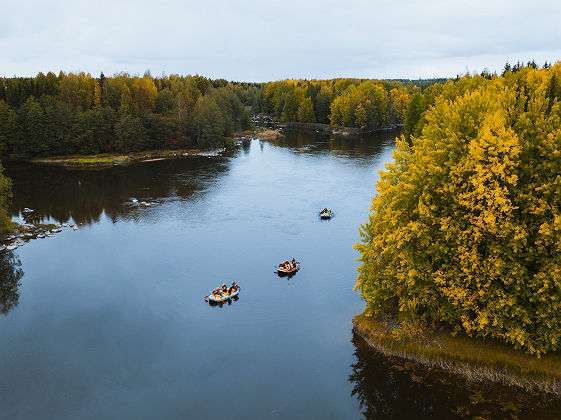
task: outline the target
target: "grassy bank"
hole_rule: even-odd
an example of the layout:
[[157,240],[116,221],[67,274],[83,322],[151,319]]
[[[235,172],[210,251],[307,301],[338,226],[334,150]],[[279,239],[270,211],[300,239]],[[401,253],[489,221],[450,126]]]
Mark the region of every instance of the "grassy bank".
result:
[[397,323],[360,314],[353,319],[354,330],[373,347],[385,355],[399,357],[446,370],[463,376],[470,380],[476,381],[489,380],[507,385],[515,385],[534,392],[548,392],[561,396],[561,354],[555,353],[538,358],[516,350],[510,346],[498,342],[459,335],[453,336],[446,330],[433,331],[417,340],[397,338],[399,327]]
[[125,154],[78,155],[74,156],[66,156],[43,158],[32,159],[31,162],[37,164],[42,164],[62,166],[77,168],[100,168],[111,167],[117,165],[126,165],[134,163],[154,161],[156,160],[180,158],[190,156],[211,156],[218,155],[225,149],[217,149],[209,151],[205,151],[197,149],[179,149],[177,150],[156,150]]

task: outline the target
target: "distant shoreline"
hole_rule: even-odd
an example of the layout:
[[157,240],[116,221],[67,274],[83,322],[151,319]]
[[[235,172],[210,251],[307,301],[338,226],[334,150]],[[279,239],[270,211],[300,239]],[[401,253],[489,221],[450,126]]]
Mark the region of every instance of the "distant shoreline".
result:
[[280,127],[291,129],[297,129],[311,131],[316,131],[333,134],[352,135],[356,135],[394,130],[403,126],[403,124],[394,124],[367,130],[362,130],[358,128],[339,126],[333,126],[328,124],[318,123],[287,122],[279,123]]
[[113,154],[81,155],[65,156],[42,158],[27,159],[21,161],[39,165],[47,165],[60,166],[77,169],[87,169],[96,168],[101,169],[138,163],[152,162],[161,160],[182,158],[189,157],[210,157],[219,156],[227,150],[224,148],[216,148],[218,149],[204,150],[197,149],[157,150],[147,151],[128,154]]
[[416,342],[412,340],[400,341],[391,333],[397,328],[387,320],[373,318],[362,313],[353,318],[354,330],[372,347],[386,356],[402,358],[460,375],[471,381],[492,381],[511,386],[517,386],[531,392],[545,392],[561,396],[561,353],[552,353],[538,358],[505,344],[460,335],[452,336],[446,331],[433,332],[422,342]]

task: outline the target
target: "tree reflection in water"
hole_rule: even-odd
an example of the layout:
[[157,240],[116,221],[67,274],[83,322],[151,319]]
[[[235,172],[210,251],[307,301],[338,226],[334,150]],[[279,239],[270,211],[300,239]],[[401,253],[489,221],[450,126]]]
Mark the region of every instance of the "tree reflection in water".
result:
[[475,417],[488,418],[538,418],[542,419],[557,418],[553,413],[561,413],[561,399],[545,394],[535,395],[513,387],[509,387],[487,382],[483,383],[468,382],[458,376],[443,372],[438,369],[429,368],[401,359],[386,357],[374,350],[357,334],[353,331],[352,341],[355,347],[356,362],[351,366],[352,372],[348,380],[354,385],[352,395],[357,398],[364,417],[370,419],[405,418],[471,418]]
[[21,285],[20,281],[24,273],[21,267],[21,262],[12,251],[0,251],[0,311],[5,315],[19,303],[19,286]]
[[206,159],[200,158],[167,160],[148,163],[97,170],[90,169],[78,170],[52,166],[35,166],[24,163],[15,163],[9,166],[7,173],[13,181],[13,197],[10,212],[12,216],[20,216],[25,206],[35,211],[26,215],[26,221],[30,223],[62,223],[70,221],[81,224],[90,224],[98,222],[103,212],[114,221],[120,218],[135,220],[138,216],[139,207],[131,206],[131,200],[159,202],[170,197],[187,200],[191,200],[198,193],[208,191],[228,169],[227,160],[223,158]]

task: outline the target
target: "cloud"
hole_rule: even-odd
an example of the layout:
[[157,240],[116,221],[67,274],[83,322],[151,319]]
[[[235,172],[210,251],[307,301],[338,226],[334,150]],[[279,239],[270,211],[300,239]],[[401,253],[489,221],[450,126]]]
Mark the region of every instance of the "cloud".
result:
[[550,1],[528,3],[521,1],[374,1],[268,1],[245,0],[233,2],[211,0],[205,1],[131,1],[84,3],[64,0],[54,3],[35,1],[26,2],[25,8],[14,1],[8,3],[0,20],[0,75],[34,75],[40,71],[85,71],[93,74],[121,72],[142,73],[149,68],[153,74],[167,73],[198,74],[236,80],[265,81],[293,77],[321,78],[347,76],[388,78],[408,77],[454,76],[468,68],[500,70],[506,61],[529,60],[556,61],[559,56],[557,42],[561,33],[556,21],[561,11],[561,4]]

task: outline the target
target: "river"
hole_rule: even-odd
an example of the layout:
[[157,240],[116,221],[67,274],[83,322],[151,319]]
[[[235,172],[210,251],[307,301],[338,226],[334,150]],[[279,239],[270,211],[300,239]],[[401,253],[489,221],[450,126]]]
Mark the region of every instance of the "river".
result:
[[[558,400],[534,396],[492,384],[468,384],[456,377],[380,356],[353,333],[351,320],[364,306],[353,286],[356,279],[358,226],[367,219],[379,171],[391,158],[397,132],[386,132],[359,138],[289,131],[274,144],[253,139],[228,156],[176,159],[101,170],[72,170],[56,167],[10,165],[6,173],[14,179],[13,217],[22,219],[24,207],[32,208],[30,222],[78,223],[78,231],[67,228],[51,238],[33,240],[0,258],[3,314],[0,318],[0,418],[350,418],[456,418],[461,416],[551,418],[561,409]],[[242,287],[239,300],[213,307],[203,299],[213,287],[235,281]],[[291,278],[277,276],[272,266],[292,257],[301,262],[301,270]],[[317,210],[329,207],[337,214],[331,222],[318,220]]]

